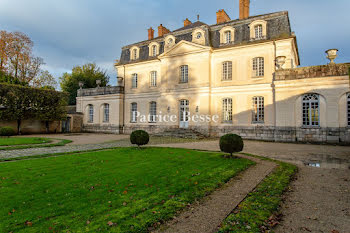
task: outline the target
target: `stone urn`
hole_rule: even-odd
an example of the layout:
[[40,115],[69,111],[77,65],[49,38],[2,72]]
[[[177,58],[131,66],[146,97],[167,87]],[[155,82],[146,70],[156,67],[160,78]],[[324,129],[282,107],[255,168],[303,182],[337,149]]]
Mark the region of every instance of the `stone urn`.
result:
[[79,80],[79,85],[80,89],[82,89],[84,85],[84,82],[80,81]]
[[330,49],[326,51],[327,57],[330,61],[329,65],[330,64],[335,64],[334,60],[336,59],[337,55],[338,49]]
[[286,60],[286,56],[279,56],[277,57],[276,58],[276,65],[278,69],[283,69],[283,65],[285,64]]
[[96,80],[96,83],[97,87],[100,87],[101,83],[101,80]]

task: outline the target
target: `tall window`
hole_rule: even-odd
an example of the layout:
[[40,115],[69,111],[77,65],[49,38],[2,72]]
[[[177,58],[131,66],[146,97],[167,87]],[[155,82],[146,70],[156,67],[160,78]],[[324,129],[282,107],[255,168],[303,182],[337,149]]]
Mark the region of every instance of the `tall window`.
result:
[[110,109],[109,108],[109,104],[104,104],[104,116],[103,121],[105,122],[109,122],[109,115]]
[[253,97],[253,117],[252,121],[256,123],[263,123],[264,121],[264,97]]
[[137,122],[137,103],[131,103],[131,122],[133,123]]
[[137,58],[137,49],[133,49],[132,54],[133,59],[136,60]]
[[264,76],[264,58],[262,57],[258,57],[253,59],[253,76],[255,77],[259,77]]
[[225,98],[227,99],[223,99],[223,103],[222,107],[223,113],[223,122],[232,122],[232,99],[230,98]]
[[183,83],[187,83],[188,81],[188,66],[186,65],[184,65],[180,67],[180,82]]
[[157,85],[157,71],[152,71],[150,74],[150,86],[152,87],[156,87]]
[[157,103],[155,102],[150,102],[150,107],[149,111],[150,117],[150,122],[156,122],[157,108]]
[[232,80],[232,63],[231,61],[227,61],[222,63],[222,69],[223,71],[222,76],[222,80]]
[[154,45],[152,47],[152,56],[157,56],[157,47],[158,46]]
[[319,95],[317,94],[308,94],[303,96],[302,104],[302,108],[303,126],[319,126]]
[[132,74],[132,88],[137,88],[138,82],[138,76],[135,72],[135,74]]
[[263,37],[263,27],[262,25],[258,25],[256,26],[255,27],[255,39],[262,39]]
[[225,34],[225,43],[228,43],[226,44],[231,43],[232,39],[232,36],[231,31],[226,31]]
[[350,93],[348,93],[347,98],[347,116],[348,126],[350,126]]
[[93,105],[89,105],[89,109],[88,107],[89,113],[89,122],[92,123],[93,123],[94,119],[94,109]]

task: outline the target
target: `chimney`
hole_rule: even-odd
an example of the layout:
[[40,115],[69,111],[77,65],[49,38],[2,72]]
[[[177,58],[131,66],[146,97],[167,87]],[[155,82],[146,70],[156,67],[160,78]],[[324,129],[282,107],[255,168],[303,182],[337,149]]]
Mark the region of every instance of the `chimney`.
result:
[[154,37],[154,31],[152,27],[151,26],[148,30],[148,40],[152,40]]
[[170,31],[170,30],[165,27],[161,24],[160,25],[158,28],[158,36],[161,37],[166,34],[171,32]]
[[184,19],[184,27],[188,26],[189,25],[193,23],[191,22],[187,17],[185,21]]
[[245,19],[249,17],[250,4],[250,0],[240,0],[240,14],[239,18],[240,20]]
[[225,11],[225,10],[222,9],[220,10],[216,13],[217,19],[217,24],[218,24],[230,21],[231,20],[230,18]]

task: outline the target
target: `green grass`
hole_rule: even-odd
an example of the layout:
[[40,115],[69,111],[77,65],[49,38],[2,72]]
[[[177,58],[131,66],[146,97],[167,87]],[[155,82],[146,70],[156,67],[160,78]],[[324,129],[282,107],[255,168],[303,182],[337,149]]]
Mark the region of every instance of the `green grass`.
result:
[[221,153],[202,152],[182,149],[156,148],[147,148],[140,150],[136,148],[120,148],[111,150],[66,155],[41,159],[27,160],[0,164],[0,232],[103,232],[147,232],[149,228],[174,216],[178,210],[183,209],[188,204],[208,194],[254,163],[245,159],[224,159]]
[[32,137],[0,137],[0,146],[6,146],[21,145],[38,144],[42,144],[51,142],[51,140],[46,138]]
[[[0,147],[0,151],[3,150],[16,150],[23,149],[36,148],[53,147],[60,146],[64,146],[72,142],[71,140],[66,140],[64,139],[59,142],[51,144],[41,144],[25,145],[21,145],[5,147]],[[51,139],[46,139],[49,140]],[[1,158],[0,160],[1,162]]]
[[283,194],[289,185],[294,175],[297,171],[297,167],[288,163],[274,161],[279,165],[272,173],[263,180],[253,192],[249,194],[243,202],[226,218],[218,232],[221,233],[233,232],[237,233],[250,232],[268,232],[267,229],[271,228],[268,223],[269,218],[278,210]]

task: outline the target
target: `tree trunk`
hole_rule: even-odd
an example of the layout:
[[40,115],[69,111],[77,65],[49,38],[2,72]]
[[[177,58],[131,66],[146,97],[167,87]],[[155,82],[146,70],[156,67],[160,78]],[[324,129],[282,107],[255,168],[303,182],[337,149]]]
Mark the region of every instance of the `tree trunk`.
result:
[[17,129],[18,135],[21,135],[21,121],[19,118],[17,121]]

